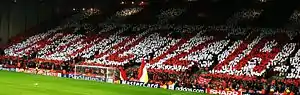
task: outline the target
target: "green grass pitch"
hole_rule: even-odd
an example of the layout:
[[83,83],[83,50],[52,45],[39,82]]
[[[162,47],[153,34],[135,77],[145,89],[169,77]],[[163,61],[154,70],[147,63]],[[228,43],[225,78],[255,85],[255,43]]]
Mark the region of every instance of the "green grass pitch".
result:
[[[139,87],[126,85],[116,84],[102,83],[91,81],[78,80],[63,78],[54,77],[38,75],[30,74],[18,73],[14,72],[0,71],[0,95],[204,95],[206,94],[195,93],[176,91],[167,90],[163,89],[158,89]],[[37,86],[34,84],[38,84]]]

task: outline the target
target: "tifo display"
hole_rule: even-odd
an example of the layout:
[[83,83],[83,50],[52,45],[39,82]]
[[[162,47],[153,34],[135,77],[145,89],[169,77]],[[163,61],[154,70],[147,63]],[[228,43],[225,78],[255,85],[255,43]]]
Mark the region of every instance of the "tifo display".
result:
[[[159,21],[158,24],[119,24],[106,22],[95,25],[85,22],[84,18],[89,18],[83,13],[77,14],[66,20],[64,24],[50,30],[44,33],[36,34],[21,41],[8,46],[4,49],[5,55],[1,57],[0,70],[4,70],[70,78],[131,85],[144,87],[159,88],[200,93],[228,95],[240,95],[273,94],[300,95],[300,55],[299,32],[293,30],[283,29],[251,28],[245,28],[225,26],[176,25],[167,24],[168,22],[186,11],[184,8],[161,9],[161,13],[156,16]],[[143,8],[131,8],[122,10],[117,12],[113,19],[120,18],[135,14],[143,10]]]

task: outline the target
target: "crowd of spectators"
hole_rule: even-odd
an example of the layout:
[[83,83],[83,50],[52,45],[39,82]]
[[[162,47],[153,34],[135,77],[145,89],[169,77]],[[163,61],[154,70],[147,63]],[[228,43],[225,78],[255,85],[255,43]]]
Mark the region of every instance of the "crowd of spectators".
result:
[[295,10],[293,14],[291,16],[288,21],[288,23],[286,23],[285,27],[292,28],[297,28],[298,30],[300,23],[300,12],[297,10]]
[[233,25],[235,26],[244,22],[249,22],[253,21],[258,18],[263,11],[264,10],[252,9],[244,9],[240,11],[233,14],[233,16],[231,16],[231,17],[227,19],[227,24],[229,25]]
[[98,15],[102,13],[101,12],[99,9],[95,8],[91,8],[85,11],[83,11],[84,17],[87,18],[94,15]]
[[121,17],[129,16],[137,13],[141,11],[143,8],[139,7],[135,7],[133,8],[123,9],[123,10],[116,12],[116,16]]
[[[101,29],[99,31],[95,30],[93,25],[81,22],[85,15],[75,15],[70,19],[61,25],[45,33],[38,34],[30,37],[22,42],[9,46],[4,51],[6,56],[1,56],[1,65],[6,68],[35,68],[51,70],[58,72],[69,73],[74,73],[74,68],[76,64],[87,65],[99,65],[115,67],[127,67],[125,68],[130,79],[136,79],[138,67],[135,65],[145,59],[147,64],[146,67],[149,72],[150,82],[165,85],[171,83],[175,83],[180,86],[196,88],[206,88],[241,91],[251,94],[256,93],[289,93],[300,94],[300,64],[300,55],[299,42],[294,42],[299,33],[290,30],[280,29],[252,28],[244,28],[224,26],[202,26],[186,25],[180,26],[164,24],[168,19],[172,19],[184,12],[184,9],[173,9],[164,10],[158,17],[160,23],[152,25],[114,24],[100,24],[96,27]],[[127,16],[142,10],[134,8],[115,13],[119,16]],[[203,77],[211,80],[206,84],[198,83],[199,77]],[[243,15],[253,15],[245,18],[252,18],[252,16],[257,16],[259,12],[255,13],[247,12]],[[87,31],[91,31],[96,34],[89,35]],[[82,33],[76,33],[79,31],[85,31]],[[128,33],[128,32],[137,31],[134,33]]]
[[113,15],[109,18],[108,17],[108,21],[114,21],[118,22],[118,21],[130,16],[134,15],[142,11],[144,9],[141,7],[131,7],[133,8],[128,8],[122,9],[118,11]]
[[179,16],[185,12],[185,9],[181,8],[168,8],[170,9],[162,10],[161,11],[161,12],[158,16],[157,14],[157,18],[160,20],[158,20],[158,24],[165,24],[170,20],[174,19]]

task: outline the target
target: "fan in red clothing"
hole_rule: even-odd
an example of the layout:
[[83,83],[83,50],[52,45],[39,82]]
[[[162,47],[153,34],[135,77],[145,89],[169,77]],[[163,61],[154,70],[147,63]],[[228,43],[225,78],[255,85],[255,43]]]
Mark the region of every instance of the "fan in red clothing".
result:
[[208,84],[211,80],[212,79],[207,79],[200,76],[199,76],[197,80],[198,83],[201,84]]

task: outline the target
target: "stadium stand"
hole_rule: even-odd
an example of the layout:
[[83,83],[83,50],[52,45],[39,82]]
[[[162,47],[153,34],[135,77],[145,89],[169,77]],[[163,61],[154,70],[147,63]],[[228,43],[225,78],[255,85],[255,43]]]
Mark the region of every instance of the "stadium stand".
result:
[[[287,95],[294,95],[292,93],[299,95],[300,75],[300,68],[299,61],[300,53],[299,42],[294,42],[300,33],[292,30],[282,29],[252,28],[245,28],[225,26],[170,25],[164,24],[169,20],[183,13],[184,9],[171,8],[161,12],[157,17],[159,18],[158,24],[146,25],[142,25],[105,23],[94,26],[87,23],[78,23],[88,15],[78,14],[74,15],[63,24],[46,32],[32,36],[21,42],[11,45],[4,50],[5,56],[0,57],[4,68],[37,68],[51,70],[64,73],[74,73],[75,65],[88,65],[118,67],[125,67],[129,80],[134,80],[138,77],[136,73],[138,67],[128,65],[138,65],[134,63],[141,63],[144,58],[146,61],[146,66],[149,72],[149,83],[157,83],[161,85],[169,85],[173,83],[183,87],[220,89],[236,91],[252,94],[283,93],[290,93]],[[114,17],[127,16],[139,12],[143,8],[130,8],[117,12]],[[236,15],[256,15],[259,13],[239,13]],[[95,27],[100,27],[100,31],[91,30]],[[90,36],[89,33],[95,33]],[[233,21],[235,25],[237,21]],[[117,75],[115,79],[119,79]],[[84,31],[81,33],[77,32]]]

